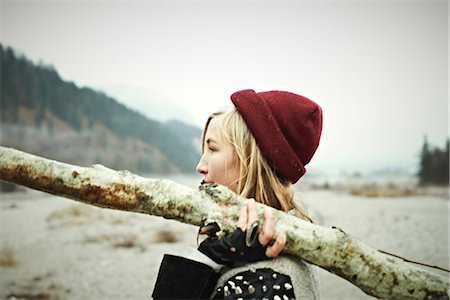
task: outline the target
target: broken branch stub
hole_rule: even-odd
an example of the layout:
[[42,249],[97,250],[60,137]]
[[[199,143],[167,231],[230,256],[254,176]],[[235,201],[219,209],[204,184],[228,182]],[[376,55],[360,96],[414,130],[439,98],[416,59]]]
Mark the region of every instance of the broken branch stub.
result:
[[[221,234],[235,230],[240,207],[245,204],[244,199],[236,195],[224,187],[212,185],[202,185],[198,192],[169,180],[144,178],[125,171],[115,171],[96,164],[91,168],[75,166],[39,157],[10,148],[0,147],[0,179],[96,206],[148,214],[159,216],[198,226],[216,222],[221,229]],[[371,248],[337,228],[326,228],[309,223],[295,217],[271,208],[275,216],[278,231],[283,230],[287,235],[287,244],[283,252],[295,255],[327,270],[349,281],[368,294],[382,299],[449,299],[449,279],[445,277],[420,269],[397,258],[383,254]],[[258,210],[262,212],[264,205],[257,203]]]

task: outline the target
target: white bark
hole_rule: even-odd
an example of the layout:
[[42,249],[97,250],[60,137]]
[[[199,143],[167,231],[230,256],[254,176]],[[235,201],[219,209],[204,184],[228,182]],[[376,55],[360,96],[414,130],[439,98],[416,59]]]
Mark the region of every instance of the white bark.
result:
[[[88,168],[66,164],[46,159],[9,148],[0,147],[0,179],[93,205],[160,216],[198,226],[215,221],[222,230],[222,234],[233,231],[236,227],[239,209],[245,201],[224,187],[208,185],[197,191],[168,180],[143,178],[126,171],[115,171],[99,165]],[[284,230],[287,234],[288,241],[284,251],[293,254],[325,269],[349,281],[368,294],[382,299],[449,299],[449,278],[444,277],[418,268],[397,258],[380,253],[338,229],[330,229],[311,224],[277,210],[273,209],[276,220],[277,230]],[[261,212],[264,206],[258,203],[258,208]]]

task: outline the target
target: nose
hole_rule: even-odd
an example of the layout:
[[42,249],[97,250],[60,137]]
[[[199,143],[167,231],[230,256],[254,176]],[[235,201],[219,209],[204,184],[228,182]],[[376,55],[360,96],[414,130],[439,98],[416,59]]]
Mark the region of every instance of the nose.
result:
[[202,156],[196,167],[196,171],[201,174],[204,175],[206,175],[208,173],[206,159],[205,160],[205,155],[202,155]]

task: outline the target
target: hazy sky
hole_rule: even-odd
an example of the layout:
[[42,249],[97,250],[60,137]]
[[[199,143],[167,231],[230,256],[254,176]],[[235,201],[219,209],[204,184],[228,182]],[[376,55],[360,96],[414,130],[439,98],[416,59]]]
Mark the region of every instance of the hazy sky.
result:
[[[1,42],[21,52],[34,61],[42,60],[54,66],[65,80],[73,81],[78,85],[97,88],[120,86],[147,92],[178,104],[197,125],[201,126],[211,112],[230,102],[229,95],[236,90],[250,88],[259,91],[277,89],[286,90],[307,96],[322,106],[324,113],[324,129],[321,145],[311,164],[311,168],[365,170],[388,167],[412,167],[416,165],[424,135],[427,134],[431,143],[442,147],[448,134],[448,1],[427,0],[419,1],[320,1],[1,1]],[[149,110],[149,105],[141,104],[142,110]]]

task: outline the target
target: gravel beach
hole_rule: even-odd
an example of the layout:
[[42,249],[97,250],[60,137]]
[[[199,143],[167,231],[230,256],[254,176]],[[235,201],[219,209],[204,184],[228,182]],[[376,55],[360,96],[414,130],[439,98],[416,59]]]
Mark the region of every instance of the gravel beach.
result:
[[[187,248],[196,246],[196,227],[157,217],[98,208],[33,190],[26,189],[20,192],[0,194],[0,239],[0,298],[5,299],[150,299],[160,262],[164,253],[180,254]],[[365,242],[374,249],[380,249],[413,260],[449,269],[449,197],[426,195],[389,198],[371,198],[349,195],[345,190],[321,189],[300,190],[299,196],[309,209],[310,214],[317,224],[327,227],[336,226],[355,237]],[[372,298],[341,278],[318,268],[322,299],[368,299]],[[197,183],[195,178],[174,178],[177,182],[194,187]],[[433,270],[447,277],[447,272]]]

